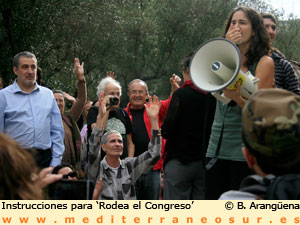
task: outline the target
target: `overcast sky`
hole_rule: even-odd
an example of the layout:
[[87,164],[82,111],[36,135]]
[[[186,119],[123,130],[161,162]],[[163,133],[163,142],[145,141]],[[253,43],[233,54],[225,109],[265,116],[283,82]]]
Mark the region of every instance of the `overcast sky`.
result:
[[292,13],[298,18],[300,18],[300,0],[264,0],[268,3],[272,5],[274,9],[278,9],[278,10],[282,11],[282,8],[284,11],[284,18],[287,18],[290,13]]

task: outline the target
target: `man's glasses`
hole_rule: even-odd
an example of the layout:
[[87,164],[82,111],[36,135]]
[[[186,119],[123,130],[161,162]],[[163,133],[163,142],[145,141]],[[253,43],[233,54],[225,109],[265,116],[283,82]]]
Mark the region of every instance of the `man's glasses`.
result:
[[146,91],[140,90],[133,90],[129,92],[131,93],[129,94],[138,95],[136,94],[142,95],[148,93]]

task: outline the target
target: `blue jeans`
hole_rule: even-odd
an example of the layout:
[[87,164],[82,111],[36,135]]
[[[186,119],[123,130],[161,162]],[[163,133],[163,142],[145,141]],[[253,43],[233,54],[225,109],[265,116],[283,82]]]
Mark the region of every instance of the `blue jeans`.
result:
[[135,184],[135,188],[136,192],[137,200],[158,200],[160,195],[160,191],[161,175],[160,170],[155,170],[151,169],[150,171],[144,174],[137,180]]

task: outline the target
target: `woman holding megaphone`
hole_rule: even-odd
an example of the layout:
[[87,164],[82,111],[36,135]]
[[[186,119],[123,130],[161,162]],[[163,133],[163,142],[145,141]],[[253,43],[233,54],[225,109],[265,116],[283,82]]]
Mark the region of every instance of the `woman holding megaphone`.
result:
[[[230,104],[224,104],[220,101],[217,101],[215,116],[212,128],[212,131],[207,152],[207,160],[206,195],[206,199],[218,199],[221,194],[227,190],[238,189],[243,178],[251,173],[243,156],[242,151],[241,124],[241,110],[247,100],[241,94],[239,83],[236,90],[231,90],[227,88],[223,89],[222,91],[226,97],[231,99]],[[272,88],[274,80],[274,62],[268,55],[270,48],[268,35],[264,27],[263,20],[259,13],[250,8],[242,7],[237,7],[230,15],[225,28],[224,37],[233,42],[238,46],[241,56],[241,66],[240,70],[245,73],[249,70],[259,80],[257,84],[258,88]]]

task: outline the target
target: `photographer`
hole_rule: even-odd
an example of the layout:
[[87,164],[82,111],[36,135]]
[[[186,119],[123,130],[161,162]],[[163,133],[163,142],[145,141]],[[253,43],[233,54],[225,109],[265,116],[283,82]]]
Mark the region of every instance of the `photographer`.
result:
[[40,171],[36,165],[35,161],[31,154],[23,149],[18,143],[8,136],[0,132],[0,164],[1,162],[0,171],[0,200],[40,200],[45,198],[44,194],[43,189],[50,184],[62,179],[64,177],[60,174],[51,174],[53,167],[49,167],[45,168]]
[[[102,79],[97,88],[97,94],[98,96],[102,95],[107,104],[106,104],[110,114],[107,114],[107,118],[103,118],[103,129],[106,131],[116,130],[120,133],[123,139],[124,145],[124,150],[121,158],[130,157],[134,157],[134,145],[132,141],[132,128],[130,119],[127,112],[119,107],[120,101],[121,92],[121,88],[120,83],[111,77],[107,77]],[[88,132],[88,139],[92,131],[96,124],[96,119],[100,116],[98,112],[99,111],[97,106],[93,106],[89,111],[87,118]],[[102,156],[104,155],[102,151]]]

